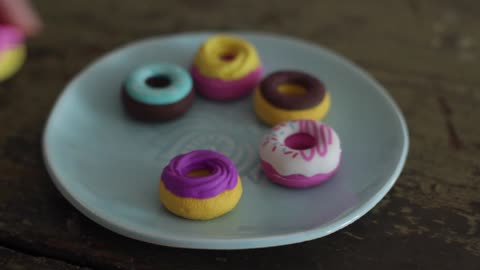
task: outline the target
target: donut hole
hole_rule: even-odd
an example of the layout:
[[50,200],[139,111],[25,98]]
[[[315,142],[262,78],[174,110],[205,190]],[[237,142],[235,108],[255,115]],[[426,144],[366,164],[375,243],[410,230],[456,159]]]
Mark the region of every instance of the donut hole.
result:
[[277,86],[277,91],[282,94],[284,95],[291,96],[298,96],[303,95],[306,93],[306,89],[302,86],[297,84],[288,83],[284,83]]
[[171,80],[168,76],[162,75],[155,75],[157,76],[153,76],[146,79],[146,84],[149,86],[153,88],[165,88],[169,86],[172,82]]
[[292,149],[299,150],[303,150],[313,148],[316,144],[316,139],[311,135],[307,133],[303,133],[299,132],[300,133],[296,133],[289,136],[285,139],[285,145],[290,148]]
[[225,52],[220,54],[220,59],[223,61],[228,62],[233,61],[236,57],[236,53],[232,52]]
[[197,177],[203,177],[208,176],[212,174],[212,171],[209,169],[204,168],[202,169],[195,169],[187,173],[187,176],[196,178]]

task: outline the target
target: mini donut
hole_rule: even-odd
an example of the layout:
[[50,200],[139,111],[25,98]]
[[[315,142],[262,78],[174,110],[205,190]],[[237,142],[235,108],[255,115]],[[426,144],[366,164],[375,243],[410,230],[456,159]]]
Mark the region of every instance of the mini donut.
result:
[[174,214],[184,218],[196,220],[208,220],[222,215],[232,210],[236,206],[240,199],[242,194],[242,185],[240,177],[232,161],[222,154],[214,151],[206,150],[197,150],[174,157],[164,169],[161,176],[159,188],[160,199],[166,209]]
[[192,89],[192,80],[188,72],[184,69],[174,64],[154,64],[141,67],[131,73],[126,80],[122,87],[121,95],[125,110],[132,117],[138,120],[145,121],[158,121],[169,120],[181,116],[191,107],[194,96]]
[[265,136],[260,146],[260,151],[261,165],[266,176],[272,181],[281,185],[294,188],[304,188],[313,186],[321,183],[331,177],[337,170],[339,166],[341,158],[341,150],[339,137],[333,129],[320,121],[303,119],[286,122],[275,126],[270,133]]
[[8,78],[14,74],[20,68],[24,61],[26,56],[26,47],[24,44],[24,35],[16,28],[12,26],[4,25],[0,25],[0,82]]
[[191,72],[194,83],[195,89],[199,93],[208,98],[222,101],[238,99],[252,92],[260,80],[263,73],[263,68],[256,50],[252,44],[242,39],[224,35],[218,35],[210,38],[202,44],[195,56],[194,62],[191,68]]
[[254,108],[258,118],[267,124],[272,126],[287,121],[298,119],[304,119],[321,120],[328,113],[330,106],[330,95],[326,90],[322,82],[316,78],[306,73],[297,71],[279,71],[271,74],[262,80],[254,95]]

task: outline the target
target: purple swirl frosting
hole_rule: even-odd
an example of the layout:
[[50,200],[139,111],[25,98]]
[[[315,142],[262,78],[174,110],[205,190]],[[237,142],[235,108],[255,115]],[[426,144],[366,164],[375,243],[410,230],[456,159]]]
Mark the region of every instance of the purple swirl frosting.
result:
[[[161,179],[168,190],[174,194],[181,197],[203,199],[214,197],[226,190],[231,190],[236,187],[238,180],[238,172],[231,160],[222,154],[209,150],[196,150],[188,153],[179,155],[172,159],[162,172]],[[210,175],[197,177],[187,175],[191,172],[198,170],[209,170]]]

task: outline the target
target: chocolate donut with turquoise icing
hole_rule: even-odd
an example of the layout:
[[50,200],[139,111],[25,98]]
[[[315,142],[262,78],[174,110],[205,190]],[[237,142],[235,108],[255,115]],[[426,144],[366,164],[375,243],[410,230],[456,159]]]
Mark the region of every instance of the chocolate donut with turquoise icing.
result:
[[130,116],[138,120],[147,121],[161,121],[173,119],[182,115],[189,109],[192,103],[194,96],[192,89],[193,84],[189,73],[181,67],[171,64],[165,63],[163,64],[154,64],[141,67],[132,72],[127,78],[122,87],[121,95],[123,104],[126,111]]

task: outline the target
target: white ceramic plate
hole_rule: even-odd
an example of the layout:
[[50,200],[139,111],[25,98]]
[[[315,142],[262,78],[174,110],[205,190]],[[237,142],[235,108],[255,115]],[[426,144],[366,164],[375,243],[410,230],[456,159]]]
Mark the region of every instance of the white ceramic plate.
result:
[[[213,33],[193,33],[154,38],[137,42],[117,50],[101,58],[83,71],[69,83],[53,109],[45,130],[43,148],[47,166],[54,182],[63,195],[79,210],[94,221],[122,235],[156,244],[179,247],[210,249],[238,249],[274,246],[305,241],[325,236],[350,224],[374,207],[390,189],[401,172],[408,150],[408,137],[406,124],[397,106],[383,88],[366,73],[347,60],[323,48],[288,37],[256,33],[232,33],[248,40],[256,46],[268,73],[280,69],[298,69],[314,74],[324,82],[331,93],[332,107],[324,121],[334,128],[342,139],[343,153],[342,162],[338,173],[328,181],[316,187],[303,190],[293,190],[276,185],[267,180],[260,170],[257,148],[261,136],[268,131],[267,127],[258,122],[253,111],[251,97],[232,103],[211,102],[197,97],[192,108],[183,118],[172,122],[156,124],[143,124],[130,120],[122,111],[119,94],[122,82],[129,72],[142,65],[158,62],[173,62],[188,68],[197,47]],[[157,191],[159,174],[172,156],[195,149],[211,149],[223,152],[235,162],[243,180],[244,194],[238,206],[230,213],[214,220],[202,222],[186,220],[170,214],[161,206]]]

